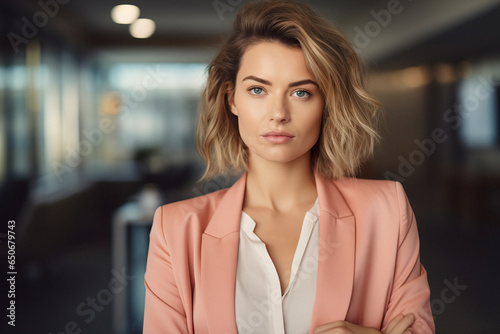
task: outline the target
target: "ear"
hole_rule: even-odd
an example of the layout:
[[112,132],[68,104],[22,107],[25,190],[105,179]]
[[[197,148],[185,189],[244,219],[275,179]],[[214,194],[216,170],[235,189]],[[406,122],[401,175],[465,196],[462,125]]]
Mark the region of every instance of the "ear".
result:
[[231,113],[232,113],[236,116],[238,116],[238,112],[236,106],[234,102],[234,87],[232,83],[228,82],[226,88],[227,86],[227,96],[228,104],[230,108]]

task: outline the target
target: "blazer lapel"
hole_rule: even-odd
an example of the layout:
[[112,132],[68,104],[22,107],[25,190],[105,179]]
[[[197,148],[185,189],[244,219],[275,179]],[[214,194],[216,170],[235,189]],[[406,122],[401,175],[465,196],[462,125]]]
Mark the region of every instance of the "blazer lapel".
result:
[[355,241],[355,221],[352,212],[334,183],[343,181],[330,181],[323,178],[315,170],[315,177],[320,209],[320,223],[319,232],[320,238],[316,293],[311,323],[310,333],[313,333],[315,328],[320,325],[338,320],[345,320],[346,315],[349,307],[353,284],[354,273]]
[[234,185],[228,189],[218,205],[202,237],[201,254],[201,278],[200,287],[206,313],[207,325],[210,333],[232,334],[237,332],[235,317],[235,286],[238,250],[239,238],[239,228],[246,183],[246,172]]

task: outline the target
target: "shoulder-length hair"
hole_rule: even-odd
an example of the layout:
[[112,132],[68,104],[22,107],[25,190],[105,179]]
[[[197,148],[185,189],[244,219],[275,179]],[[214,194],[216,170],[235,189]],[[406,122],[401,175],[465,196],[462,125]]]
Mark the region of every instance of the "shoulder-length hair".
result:
[[206,169],[202,179],[229,172],[240,172],[248,168],[248,151],[239,134],[237,116],[231,113],[227,97],[234,93],[236,78],[242,56],[248,46],[265,41],[276,41],[288,46],[300,48],[303,52],[309,69],[315,77],[325,102],[319,139],[311,150],[311,165],[325,178],[355,177],[362,164],[373,152],[375,143],[379,141],[380,137],[376,130],[378,102],[365,91],[362,80],[362,66],[352,45],[334,26],[306,4],[295,0],[276,0],[244,3],[233,22],[232,32],[208,67],[208,80],[201,99],[197,136],[197,149],[206,163]]

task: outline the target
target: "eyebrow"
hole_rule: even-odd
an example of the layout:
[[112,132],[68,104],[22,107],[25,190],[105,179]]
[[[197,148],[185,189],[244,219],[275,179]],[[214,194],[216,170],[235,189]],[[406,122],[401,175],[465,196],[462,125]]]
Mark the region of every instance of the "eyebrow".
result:
[[[294,87],[306,84],[313,84],[319,87],[319,86],[315,81],[308,79],[304,79],[306,80],[302,80],[290,83],[288,86],[289,87]],[[261,83],[267,85],[272,86],[272,84],[270,81],[251,75],[246,77],[241,81],[249,80],[253,80]]]

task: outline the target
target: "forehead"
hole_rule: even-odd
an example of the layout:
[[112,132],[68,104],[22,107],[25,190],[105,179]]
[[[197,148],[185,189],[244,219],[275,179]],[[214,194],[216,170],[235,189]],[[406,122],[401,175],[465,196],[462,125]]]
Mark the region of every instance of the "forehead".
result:
[[314,79],[314,77],[308,68],[304,54],[301,48],[291,47],[278,42],[259,42],[248,46],[242,56],[238,73],[238,77],[249,75],[256,75],[270,80],[272,77],[290,80]]

